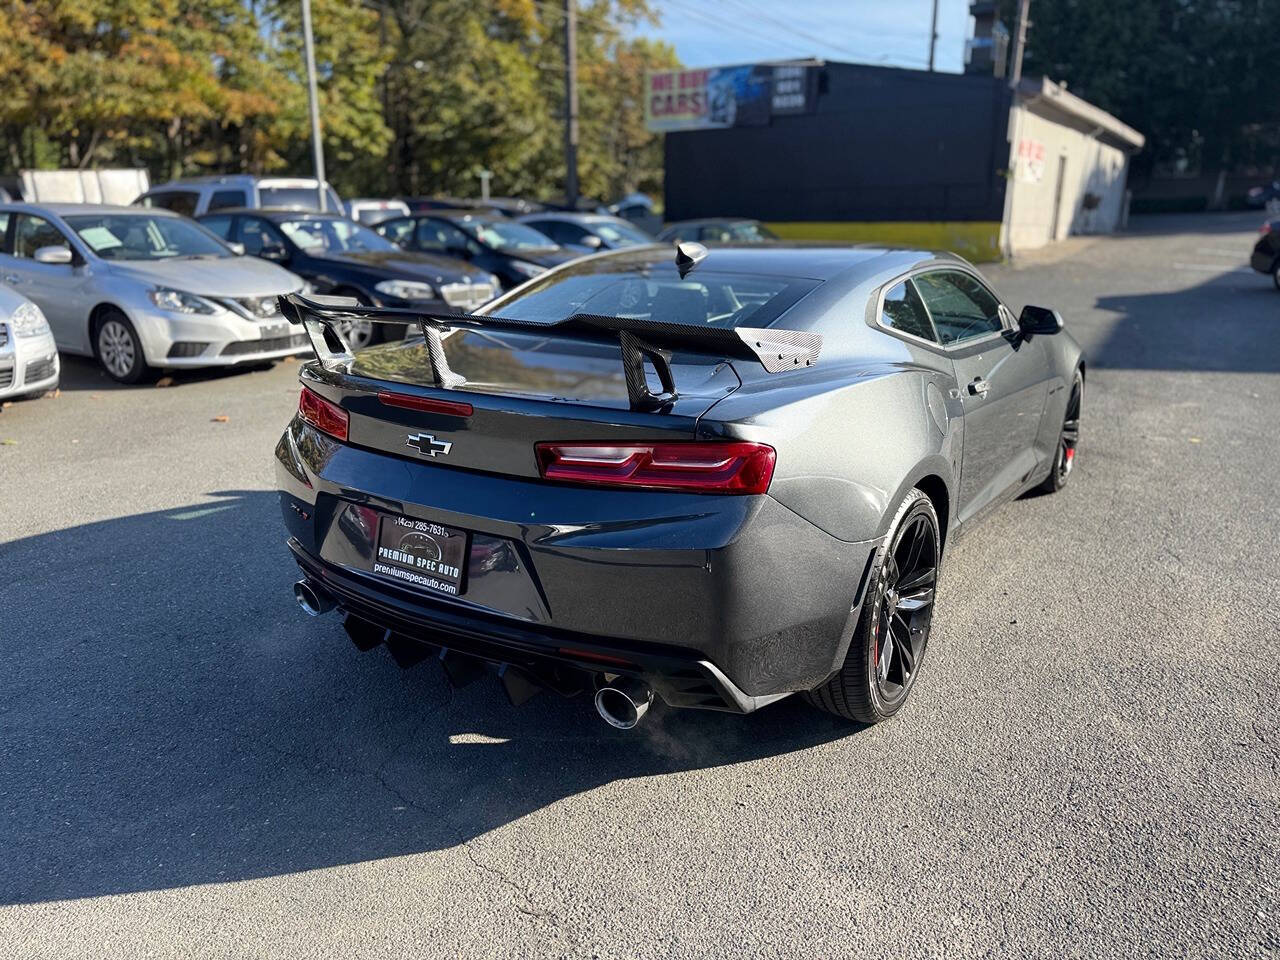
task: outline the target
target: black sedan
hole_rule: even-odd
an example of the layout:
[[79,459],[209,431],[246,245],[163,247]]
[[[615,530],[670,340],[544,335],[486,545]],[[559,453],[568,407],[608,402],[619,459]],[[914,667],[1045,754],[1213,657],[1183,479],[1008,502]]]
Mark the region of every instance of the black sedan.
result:
[[[472,311],[500,292],[500,280],[491,274],[452,257],[406,252],[371,230],[338,214],[266,209],[225,209],[199,218],[199,222],[229,242],[242,245],[246,254],[274,261],[308,281],[316,293],[355,297],[364,306],[412,307],[426,311]],[[368,322],[354,322],[345,329],[351,347],[361,348],[379,340],[386,331]]]
[[563,248],[538,231],[498,214],[458,210],[437,210],[426,214],[395,218],[379,223],[375,228],[377,232],[407,250],[466,259],[477,269],[495,274],[506,288],[515,286],[577,256],[575,252]]
[[1075,465],[1086,373],[1081,351],[1054,310],[1029,305],[1016,317],[971,264],[947,253],[867,248],[752,246],[718,248],[682,243],[676,250],[650,244],[583,258],[512,291],[472,316],[420,317],[425,336],[351,355],[331,349],[323,327],[355,318],[402,324],[402,312],[328,306],[294,294],[283,302],[289,320],[306,325],[318,358],[302,366],[300,409],[274,450],[289,547],[303,572],[294,596],[308,614],[340,608],[346,631],[362,650],[384,645],[402,666],[436,658],[458,683],[494,662],[514,702],[541,688],[590,695],[605,722],[634,727],[657,695],[670,705],[747,713],[794,693],[839,716],[875,723],[905,704],[927,653],[943,556],[958,534],[1025,490],[1061,490]]
[[1250,260],[1250,264],[1254,270],[1271,276],[1277,289],[1280,289],[1280,219],[1265,222],[1260,229],[1260,236],[1254,247]]

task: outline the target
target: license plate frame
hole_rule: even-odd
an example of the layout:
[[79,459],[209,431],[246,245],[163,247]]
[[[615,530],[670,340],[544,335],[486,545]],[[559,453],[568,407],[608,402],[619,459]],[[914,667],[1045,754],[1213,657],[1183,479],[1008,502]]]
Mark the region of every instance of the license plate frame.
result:
[[378,522],[369,569],[374,574],[423,593],[448,596],[460,596],[465,592],[467,559],[469,554],[470,532],[432,521],[426,521],[378,511]]

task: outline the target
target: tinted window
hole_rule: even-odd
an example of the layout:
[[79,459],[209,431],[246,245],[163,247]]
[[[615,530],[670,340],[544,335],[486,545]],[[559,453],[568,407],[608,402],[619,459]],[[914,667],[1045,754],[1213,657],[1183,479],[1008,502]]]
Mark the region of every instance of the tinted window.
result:
[[579,225],[567,222],[550,220],[542,221],[529,221],[528,225],[557,243],[564,244],[580,242],[587,235],[588,231]]
[[653,320],[701,326],[765,326],[819,284],[814,280],[744,274],[718,273],[702,269],[682,280],[673,263],[651,264],[642,269],[608,261],[588,260],[577,269],[559,271],[534,281],[520,296],[499,306],[494,314],[508,318],[554,321],[579,313]]
[[144,198],[143,206],[172,210],[185,216],[194,216],[199,200],[199,193],[186,191],[163,191]]
[[261,254],[264,247],[271,246],[281,248],[285,247],[283,239],[271,224],[256,217],[246,217],[241,219],[241,234],[240,241],[244,246],[247,254],[256,256]]
[[[287,208],[317,210],[321,208],[318,190],[314,187],[303,187],[263,186],[259,185],[259,206],[264,207],[283,207]],[[326,192],[326,211],[340,211],[344,208],[336,195],[330,187]]]
[[278,224],[283,233],[305,252],[315,255],[327,252],[350,252],[393,251],[397,249],[391,242],[366,227],[345,219],[323,219],[317,218],[286,221]]
[[232,218],[226,215],[201,218],[200,222],[204,227],[225,240],[229,238],[230,234]]
[[222,190],[214,192],[209,202],[208,209],[211,210],[246,206],[246,194],[241,190]]
[[613,246],[626,246],[653,243],[652,237],[637,227],[624,221],[593,221],[592,226],[593,230]]
[[84,242],[101,258],[116,260],[161,260],[188,257],[223,258],[233,256],[227,248],[200,225],[174,217],[136,213],[66,216],[65,220]]
[[62,233],[45,219],[27,214],[16,214],[13,244],[13,256],[24,258],[31,258],[37,249],[47,246],[68,246],[67,240]]
[[395,243],[403,246],[413,236],[414,222],[407,218],[397,218],[380,224],[375,228],[377,232]]
[[519,252],[525,250],[543,250],[552,249],[557,245],[538,231],[525,224],[501,220],[482,220],[469,218],[458,222],[458,228],[487,247],[504,253]]
[[901,332],[932,341],[936,341],[929,317],[913,284],[909,281],[904,281],[897,284],[885,294],[881,317],[883,324]]
[[947,344],[980,337],[1003,329],[998,299],[973,276],[959,271],[936,271],[917,276],[914,280],[920,295],[930,314],[940,342]]
[[431,219],[422,219],[418,224],[414,245],[414,249],[433,252],[449,252],[467,249],[468,240],[465,234],[448,222]]

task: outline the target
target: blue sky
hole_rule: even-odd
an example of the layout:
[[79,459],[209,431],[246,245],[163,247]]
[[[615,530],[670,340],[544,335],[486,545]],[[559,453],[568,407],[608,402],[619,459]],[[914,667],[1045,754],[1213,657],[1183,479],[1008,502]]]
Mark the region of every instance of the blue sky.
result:
[[[685,66],[702,66],[755,62],[760,60],[814,56],[834,60],[926,69],[929,31],[933,0],[651,0],[652,6],[662,14],[660,27],[645,26],[636,32],[671,42]],[[964,44],[969,28],[968,0],[939,0],[936,69],[959,73],[963,68]]]

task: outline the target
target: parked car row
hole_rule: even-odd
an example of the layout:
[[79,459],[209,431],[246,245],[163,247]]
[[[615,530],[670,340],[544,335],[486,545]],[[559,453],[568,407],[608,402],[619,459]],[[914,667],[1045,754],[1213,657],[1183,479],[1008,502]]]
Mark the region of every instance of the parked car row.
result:
[[[310,341],[279,314],[278,296],[301,291],[348,296],[368,306],[471,313],[493,298],[579,256],[656,242],[629,218],[597,210],[560,210],[516,198],[493,198],[482,203],[447,198],[353,199],[344,204],[330,185],[312,179],[237,175],[200,177],[160,185],[142,194],[132,206],[0,202],[0,396],[37,394],[56,386],[59,370],[58,351],[93,357],[114,380],[133,384],[167,368],[265,364],[310,350]],[[670,225],[658,239],[760,243],[772,237],[755,221],[723,220]],[[352,321],[343,331],[354,349],[404,335],[405,329]],[[627,200],[612,208],[638,217],[643,204]]]

